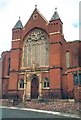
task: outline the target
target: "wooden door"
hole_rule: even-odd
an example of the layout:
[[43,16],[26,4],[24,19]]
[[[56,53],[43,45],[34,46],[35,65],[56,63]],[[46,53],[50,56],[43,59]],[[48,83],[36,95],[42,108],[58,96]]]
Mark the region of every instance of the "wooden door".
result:
[[39,86],[38,79],[37,78],[33,78],[31,82],[31,98],[33,99],[37,99],[38,97],[38,90]]

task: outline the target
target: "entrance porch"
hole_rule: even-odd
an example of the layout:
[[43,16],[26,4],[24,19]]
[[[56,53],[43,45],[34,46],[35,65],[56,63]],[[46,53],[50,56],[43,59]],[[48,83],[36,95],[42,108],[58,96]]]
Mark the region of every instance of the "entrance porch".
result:
[[24,76],[24,88],[23,101],[24,99],[28,100],[33,99],[37,99],[42,97],[42,81],[41,74],[33,73],[28,73],[27,75],[27,72]]

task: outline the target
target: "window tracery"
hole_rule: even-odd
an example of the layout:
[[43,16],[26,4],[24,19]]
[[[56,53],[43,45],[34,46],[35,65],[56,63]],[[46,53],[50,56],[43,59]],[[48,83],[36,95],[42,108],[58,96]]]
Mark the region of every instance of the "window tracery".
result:
[[36,66],[48,66],[49,64],[49,45],[48,38],[47,34],[42,30],[37,28],[35,29],[34,29],[31,31],[30,32],[26,38],[24,42],[23,49],[23,67],[31,67],[34,62]]
[[21,79],[19,81],[19,88],[24,88],[24,81],[25,80]]
[[45,88],[49,88],[49,81],[48,77],[45,77],[44,79],[44,83],[43,87]]

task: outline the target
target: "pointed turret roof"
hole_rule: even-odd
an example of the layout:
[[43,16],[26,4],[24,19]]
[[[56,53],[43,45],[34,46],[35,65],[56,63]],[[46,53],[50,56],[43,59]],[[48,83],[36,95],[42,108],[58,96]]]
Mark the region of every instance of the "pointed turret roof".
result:
[[55,8],[55,11],[50,21],[55,20],[56,20],[60,19],[59,15],[57,11],[57,8]]
[[13,29],[23,28],[22,22],[21,21],[19,16],[19,19],[17,23],[15,25]]

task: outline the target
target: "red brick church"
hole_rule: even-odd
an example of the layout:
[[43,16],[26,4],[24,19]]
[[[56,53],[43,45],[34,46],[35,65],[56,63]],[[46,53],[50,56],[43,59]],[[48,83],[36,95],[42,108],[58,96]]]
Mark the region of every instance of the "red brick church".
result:
[[15,96],[17,96],[17,98],[29,99],[48,98],[54,98],[52,99],[59,98],[77,98],[81,97],[81,41],[79,40],[68,42],[64,39],[63,28],[63,23],[60,18],[58,13],[56,9],[52,17],[49,22],[43,16],[36,7],[31,16],[27,22],[24,27],[23,27],[22,23],[20,19],[18,21],[15,25],[12,30],[12,35],[11,50],[9,51],[4,51],[1,56],[2,64],[2,95],[6,97],[6,98],[10,97],[11,98]]

